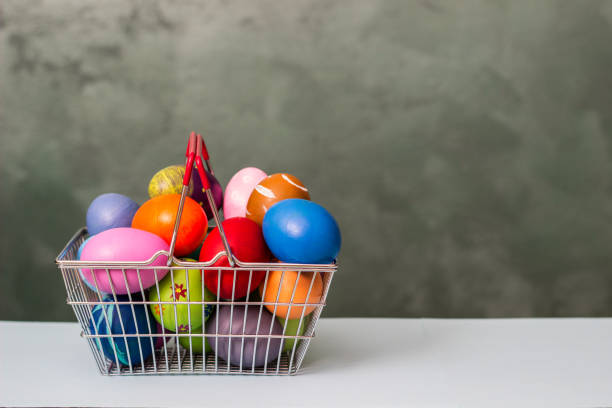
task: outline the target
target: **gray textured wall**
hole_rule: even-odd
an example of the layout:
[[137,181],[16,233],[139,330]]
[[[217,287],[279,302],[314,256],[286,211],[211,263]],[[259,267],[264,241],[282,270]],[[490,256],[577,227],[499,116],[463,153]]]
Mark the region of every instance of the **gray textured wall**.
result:
[[289,171],[308,184],[315,199],[337,215],[344,237],[340,271],[332,289],[326,316],[489,316],[610,315],[612,311],[612,145],[612,1],[415,1],[395,0],[331,1],[327,0],[279,1],[41,1],[3,0],[0,8],[0,269],[0,319],[73,320],[53,258],[76,229],[83,224],[88,202],[99,193],[114,191],[145,201],[148,178],[159,168],[181,161],[186,135],[195,128],[206,136],[216,169],[224,184],[238,168],[252,164],[270,172]]

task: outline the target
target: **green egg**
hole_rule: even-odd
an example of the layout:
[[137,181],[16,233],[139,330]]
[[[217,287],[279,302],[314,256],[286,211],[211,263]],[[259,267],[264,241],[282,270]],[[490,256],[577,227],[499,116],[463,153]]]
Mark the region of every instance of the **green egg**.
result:
[[[285,326],[286,319],[278,317],[281,327],[285,328],[284,335],[291,336],[302,336],[310,320],[310,315],[304,317],[301,327],[299,327],[300,319],[288,319],[286,329]],[[296,339],[286,338],[284,344],[283,351],[291,353]],[[298,335],[298,326],[300,330]]]
[[[192,352],[195,354],[203,354],[202,346],[203,342],[203,337],[199,337],[191,336],[191,342]],[[180,336],[179,341],[180,345],[189,351],[190,344],[188,336]],[[212,352],[212,348],[210,346],[207,337],[205,340],[205,353]],[[202,329],[201,327],[191,332],[194,334],[202,334]]]
[[[202,285],[202,275],[200,269],[191,269],[187,271],[184,269],[179,269],[167,274],[159,283],[159,293],[162,301],[172,302],[177,301],[188,301],[202,302],[202,292],[204,292],[204,301],[215,301],[216,297]],[[203,322],[202,317],[202,304],[158,304],[152,303],[150,307],[152,313],[157,322],[164,326],[165,329],[180,333],[188,333],[189,329],[189,322],[191,319],[191,329],[192,331],[202,326]],[[148,300],[152,302],[156,302],[160,301],[157,290],[157,286],[152,286],[150,290]],[[214,308],[214,305],[206,305],[204,309],[204,321],[208,319]],[[196,262],[191,259],[185,259],[185,261]],[[188,286],[186,280],[189,279]]]

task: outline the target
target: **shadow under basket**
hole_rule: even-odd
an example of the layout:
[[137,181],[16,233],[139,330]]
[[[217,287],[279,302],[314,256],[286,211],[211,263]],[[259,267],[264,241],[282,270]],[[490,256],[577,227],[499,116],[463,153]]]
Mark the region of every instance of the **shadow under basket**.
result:
[[[104,375],[236,374],[243,375],[292,375],[299,371],[326,302],[328,292],[337,264],[282,264],[281,285],[284,279],[295,279],[293,286],[307,288],[307,294],[298,299],[295,288],[287,300],[279,289],[271,296],[277,301],[263,301],[259,289],[268,295],[267,287],[271,274],[279,274],[280,263],[243,263],[236,261],[233,267],[211,266],[226,253],[222,252],[209,262],[187,262],[171,256],[168,252],[160,251],[146,262],[98,262],[77,260],[78,248],[88,237],[86,228],[81,228],[71,239],[56,259],[66,287],[68,304],[73,308],[100,372]],[[214,297],[206,288],[206,277],[227,272],[235,274],[248,274],[249,279],[247,296],[233,301]],[[128,274],[136,275],[141,288],[124,295],[117,294],[116,277],[123,275],[124,288],[128,286]],[[161,326],[153,315],[154,310],[170,313],[174,330],[167,330],[168,322]],[[172,281],[170,298],[162,299],[160,288],[161,276]],[[155,273],[155,285],[143,289],[142,275]],[[107,277],[112,293],[101,292],[97,276]],[[220,312],[230,315],[228,329],[224,333],[218,320]],[[153,262],[160,256],[173,258],[172,266],[162,266]],[[185,291],[177,291],[174,281],[182,278],[187,276]],[[251,290],[251,281],[254,275],[265,276],[258,284],[258,289]],[[194,288],[190,271],[199,270],[199,286]],[[176,311],[187,309],[186,324],[181,324]],[[93,271],[94,282],[86,282],[81,275],[85,271]],[[281,319],[279,314],[288,315],[293,310],[299,312],[291,314],[292,320]],[[313,288],[322,294],[312,299]],[[248,329],[247,320],[252,320],[250,324],[255,330]],[[203,323],[197,328],[196,320]],[[211,329],[211,321],[217,322]]]

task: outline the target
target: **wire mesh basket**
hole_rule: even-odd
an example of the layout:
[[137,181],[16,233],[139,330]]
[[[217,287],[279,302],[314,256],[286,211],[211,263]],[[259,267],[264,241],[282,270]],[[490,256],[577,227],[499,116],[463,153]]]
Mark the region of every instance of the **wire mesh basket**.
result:
[[[68,304],[73,308],[100,372],[106,375],[210,374],[293,375],[300,369],[322,311],[337,264],[255,263],[242,262],[233,256],[204,173],[205,166],[214,175],[202,136],[192,133],[188,144],[185,176],[169,251],[158,251],[149,260],[142,262],[106,261],[78,261],[78,249],[88,236],[86,227],[76,232],[56,259],[66,287]],[[200,177],[225,249],[207,262],[184,261],[173,255],[188,184],[194,163]],[[222,274],[234,274],[231,299],[213,298],[206,288],[206,279],[214,278],[219,286]],[[234,298],[237,276],[248,276],[246,297]],[[140,289],[124,295],[118,294],[117,286],[135,279]],[[102,292],[96,276],[104,276],[110,283],[111,293]],[[81,275],[83,269],[94,271],[94,284],[84,282]],[[162,277],[171,281],[170,296],[159,288]],[[289,298],[280,292],[283,282],[288,282],[292,290]],[[153,274],[155,284],[147,288],[143,283],[143,278]],[[312,289],[322,291],[319,299],[311,300]],[[220,266],[215,262],[226,256],[229,266]],[[296,296],[296,288],[301,285],[307,296]],[[156,322],[149,309],[155,310],[163,324]],[[269,302],[270,288],[277,291]],[[159,257],[168,261],[160,266]],[[181,323],[178,317],[180,311],[184,317]],[[168,330],[169,320],[174,330]]]

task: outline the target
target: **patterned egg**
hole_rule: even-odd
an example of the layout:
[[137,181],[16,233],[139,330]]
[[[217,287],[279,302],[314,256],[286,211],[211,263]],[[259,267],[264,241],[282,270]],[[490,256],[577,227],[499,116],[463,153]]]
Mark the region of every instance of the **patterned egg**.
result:
[[171,165],[157,172],[152,178],[149,184],[148,193],[151,198],[167,194],[180,194],[182,189],[182,183],[185,171],[185,166],[177,165]]
[[[141,304],[130,305],[113,303],[113,297],[105,297],[102,304],[95,305],[91,311],[92,317],[89,322],[89,333],[104,336],[94,338],[96,345],[110,361],[126,365],[136,365],[146,360],[152,354],[154,343],[158,338],[145,335],[157,333],[152,320],[148,318],[145,306]],[[117,296],[117,301],[126,302],[131,299],[127,296]],[[126,335],[118,337],[113,337],[109,335]],[[139,334],[144,336],[138,338]]]
[[[148,299],[151,303],[163,301],[170,302],[184,301],[199,302],[203,301],[202,296],[204,292],[204,301],[216,301],[215,296],[203,286],[201,269],[176,269],[167,274],[156,287],[151,288]],[[208,319],[213,310],[213,305],[206,305],[203,310],[202,304],[180,304],[174,305],[158,303],[152,303],[150,307],[154,318],[168,330],[178,333],[188,333],[191,325],[191,331],[202,326],[204,320]],[[196,262],[192,258],[185,261]]]
[[[182,183],[185,172],[185,165],[171,165],[157,172],[150,181],[148,191],[150,197],[153,198],[161,195],[180,194],[183,186]],[[194,166],[189,184],[187,188],[187,195],[199,204],[204,210],[208,219],[212,218],[213,214],[209,204],[196,166]],[[216,208],[220,209],[223,204],[223,189],[221,185],[213,175],[206,171],[207,176],[214,199]]]
[[310,196],[308,190],[300,180],[292,175],[284,173],[279,173],[268,176],[256,185],[248,200],[246,208],[246,217],[256,222],[261,226],[265,214],[270,207],[276,203],[285,199],[296,198],[310,200]]

